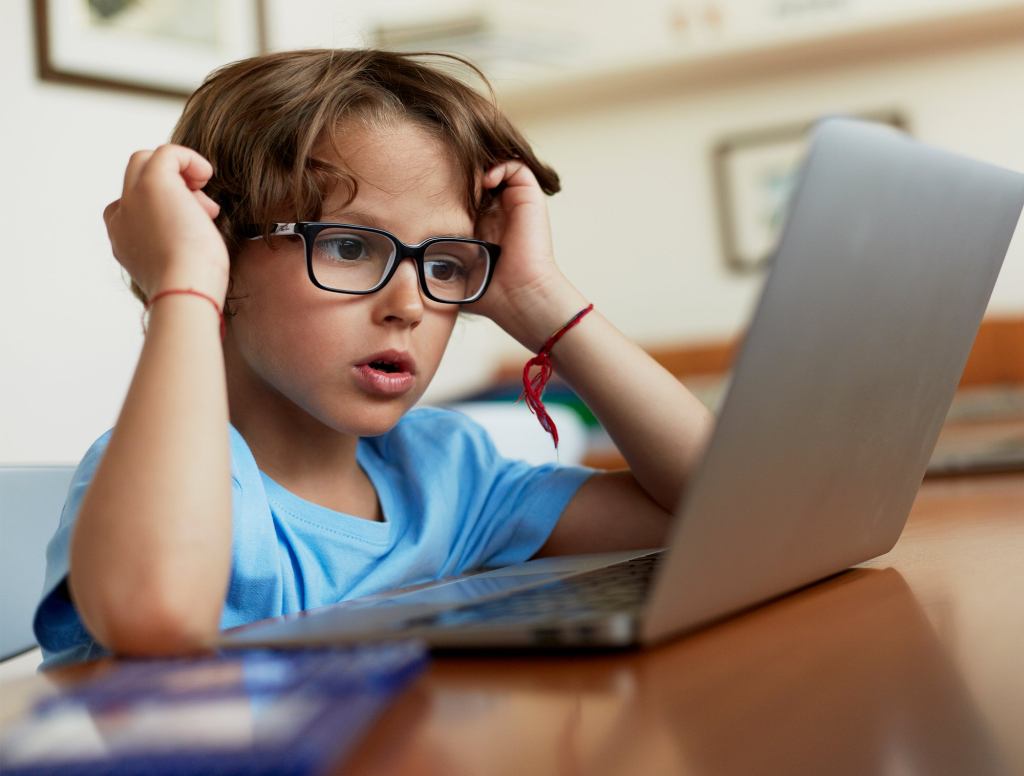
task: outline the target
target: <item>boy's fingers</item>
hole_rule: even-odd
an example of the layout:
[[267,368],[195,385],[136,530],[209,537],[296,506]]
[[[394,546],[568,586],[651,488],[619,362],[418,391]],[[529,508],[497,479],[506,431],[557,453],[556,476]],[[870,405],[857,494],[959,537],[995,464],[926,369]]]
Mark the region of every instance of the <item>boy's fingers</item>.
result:
[[160,162],[163,163],[165,157],[171,159],[177,166],[177,170],[189,183],[191,189],[195,183],[194,188],[201,188],[213,175],[213,168],[210,162],[194,150],[183,146],[172,144],[167,144],[158,149],[158,153],[161,157]]
[[502,180],[506,163],[500,163],[487,171],[484,177],[484,187],[490,189],[495,188]]
[[504,178],[510,185],[528,185],[535,180],[528,166],[522,161],[516,160],[508,163]]
[[153,153],[151,150],[138,150],[132,154],[126,167],[123,184],[122,196],[128,192],[133,187],[146,163]]
[[103,211],[103,218],[105,223],[109,224],[110,220],[117,211],[120,205],[120,199],[117,199],[108,204]]
[[211,219],[215,219],[220,211],[220,206],[206,194],[200,190],[192,191],[192,193]]
[[213,175],[212,164],[195,151],[183,146],[172,144],[165,144],[152,153],[141,174],[148,176],[155,176],[168,179],[175,175],[180,176],[193,191],[205,185]]
[[[210,170],[210,175],[208,175],[204,178],[190,178],[182,174],[186,186],[195,192],[210,182],[210,178],[213,177],[213,167]],[[204,159],[201,156],[200,159]]]
[[493,167],[484,174],[483,184],[486,189],[495,189],[503,183],[510,185],[528,185],[531,181],[532,176],[527,165],[520,160],[509,160]]

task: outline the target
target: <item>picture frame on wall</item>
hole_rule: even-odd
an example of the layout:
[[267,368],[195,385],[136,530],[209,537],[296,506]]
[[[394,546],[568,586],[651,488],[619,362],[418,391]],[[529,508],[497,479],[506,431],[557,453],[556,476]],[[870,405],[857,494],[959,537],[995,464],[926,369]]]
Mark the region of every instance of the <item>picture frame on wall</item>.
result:
[[186,97],[194,91],[210,71],[229,62],[266,52],[265,0],[66,0],[33,0],[38,74],[42,80],[75,85],[173,97]]
[[[712,152],[713,179],[722,257],[729,270],[742,274],[757,272],[767,266],[777,246],[789,201],[815,120],[732,134],[715,143]],[[857,118],[889,124],[905,131],[910,127],[900,111],[888,110],[848,114]]]

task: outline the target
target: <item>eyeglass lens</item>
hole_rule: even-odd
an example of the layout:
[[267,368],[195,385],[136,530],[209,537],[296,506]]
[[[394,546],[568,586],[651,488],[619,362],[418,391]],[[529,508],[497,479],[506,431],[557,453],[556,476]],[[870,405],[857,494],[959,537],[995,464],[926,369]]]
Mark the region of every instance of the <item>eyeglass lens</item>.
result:
[[[351,228],[329,228],[321,231],[314,241],[312,252],[313,274],[321,285],[340,291],[368,291],[377,287],[390,269],[395,256],[396,246],[387,236],[378,233]],[[439,241],[429,245],[424,256],[424,272],[428,294],[437,299],[456,302],[471,299],[481,290],[487,276],[489,257],[486,247],[474,243],[455,241]]]

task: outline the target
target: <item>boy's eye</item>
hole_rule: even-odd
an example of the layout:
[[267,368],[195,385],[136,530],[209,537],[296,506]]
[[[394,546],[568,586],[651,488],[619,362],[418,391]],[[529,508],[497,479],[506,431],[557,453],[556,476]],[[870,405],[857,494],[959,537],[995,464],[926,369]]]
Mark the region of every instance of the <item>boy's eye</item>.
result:
[[444,257],[432,258],[425,262],[425,270],[429,279],[445,282],[452,281],[460,279],[466,275],[465,268],[457,261],[453,259]]
[[322,249],[330,258],[352,261],[370,258],[365,242],[361,237],[350,235],[334,236],[319,241]]

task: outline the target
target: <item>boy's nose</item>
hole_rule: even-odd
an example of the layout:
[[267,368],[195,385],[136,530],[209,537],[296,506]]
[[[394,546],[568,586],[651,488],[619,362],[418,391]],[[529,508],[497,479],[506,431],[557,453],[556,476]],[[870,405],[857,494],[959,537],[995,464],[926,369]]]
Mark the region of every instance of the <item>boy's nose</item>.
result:
[[406,259],[401,261],[390,281],[375,295],[379,299],[375,312],[378,322],[388,322],[403,323],[412,327],[417,326],[423,317],[424,307],[417,270],[414,260]]

